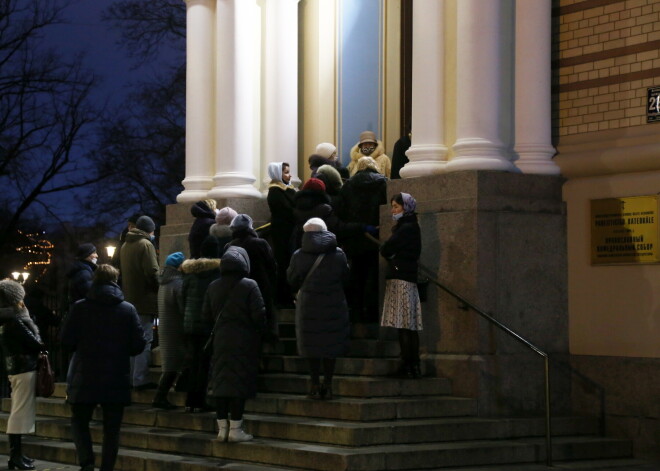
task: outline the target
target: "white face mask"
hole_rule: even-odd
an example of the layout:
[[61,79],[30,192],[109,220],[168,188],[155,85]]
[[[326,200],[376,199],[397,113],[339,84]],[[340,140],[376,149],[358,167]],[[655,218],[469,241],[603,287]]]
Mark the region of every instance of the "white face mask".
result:
[[91,259],[91,261],[93,264],[97,264],[97,262],[98,258],[95,257]]
[[404,213],[402,211],[401,213],[393,214],[392,217],[393,221],[397,221],[402,217]]

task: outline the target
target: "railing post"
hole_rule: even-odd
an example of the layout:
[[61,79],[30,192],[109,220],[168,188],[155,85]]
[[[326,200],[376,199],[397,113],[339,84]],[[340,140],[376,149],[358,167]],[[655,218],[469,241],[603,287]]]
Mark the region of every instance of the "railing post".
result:
[[545,369],[545,402],[546,448],[546,461],[548,467],[552,467],[552,450],[551,427],[550,398],[549,366],[549,358],[547,355],[544,357]]

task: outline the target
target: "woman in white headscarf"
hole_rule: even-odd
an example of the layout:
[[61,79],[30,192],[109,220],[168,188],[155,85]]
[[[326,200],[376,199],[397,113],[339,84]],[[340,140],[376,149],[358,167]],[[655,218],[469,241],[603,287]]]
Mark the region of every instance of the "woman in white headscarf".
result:
[[416,214],[416,200],[408,193],[398,193],[391,198],[391,214],[395,223],[390,238],[381,245],[380,253],[387,261],[385,298],[381,320],[381,326],[394,328],[398,330],[402,361],[401,375],[410,378],[419,378],[421,375],[419,353],[419,338],[418,331],[423,330],[420,300],[417,285],[418,260],[421,254],[421,233]]
[[271,180],[269,186],[267,199],[271,215],[271,234],[275,258],[277,263],[277,283],[275,297],[275,303],[277,307],[293,307],[292,293],[286,278],[286,272],[292,252],[290,245],[291,234],[295,224],[295,219],[293,214],[295,189],[290,184],[291,177],[289,164],[285,162],[273,162],[268,165],[268,174]]

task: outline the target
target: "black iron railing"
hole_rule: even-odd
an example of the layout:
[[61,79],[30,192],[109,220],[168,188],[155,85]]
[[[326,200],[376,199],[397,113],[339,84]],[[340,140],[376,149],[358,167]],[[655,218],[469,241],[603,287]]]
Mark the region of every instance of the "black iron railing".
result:
[[548,466],[552,467],[552,448],[551,425],[550,396],[549,361],[548,354],[514,331],[493,317],[438,281],[431,270],[420,264],[419,267],[421,273],[428,278],[429,282],[435,285],[439,288],[453,297],[461,303],[461,308],[466,310],[471,309],[484,319],[504,332],[535,353],[543,358],[545,371],[545,425],[546,447],[546,461]]

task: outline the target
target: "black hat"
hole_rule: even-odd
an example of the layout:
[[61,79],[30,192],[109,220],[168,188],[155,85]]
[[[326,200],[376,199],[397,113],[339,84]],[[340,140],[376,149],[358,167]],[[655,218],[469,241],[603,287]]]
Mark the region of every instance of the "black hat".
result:
[[135,213],[129,217],[127,221],[133,224],[136,224],[141,215],[140,213]]
[[136,228],[145,232],[148,233],[154,232],[156,227],[154,221],[148,216],[144,215],[139,217],[136,223]]
[[93,253],[98,251],[97,250],[96,248],[93,244],[89,243],[84,243],[79,245],[76,254],[76,258],[80,260],[84,260],[85,259]]

